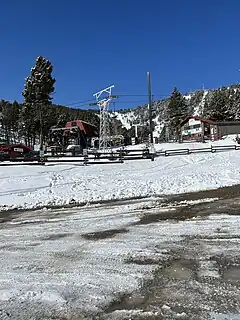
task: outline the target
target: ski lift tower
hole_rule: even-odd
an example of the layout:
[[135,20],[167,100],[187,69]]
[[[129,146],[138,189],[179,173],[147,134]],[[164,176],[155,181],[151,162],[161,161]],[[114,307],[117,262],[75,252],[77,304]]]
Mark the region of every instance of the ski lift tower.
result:
[[112,96],[112,88],[114,88],[114,85],[111,86],[100,91],[92,95],[96,97],[96,103],[90,104],[91,105],[98,105],[100,110],[100,125],[99,146],[99,150],[106,151],[111,147],[109,139],[110,135],[109,118],[109,114],[108,109],[109,111],[109,105],[112,100],[118,96]]

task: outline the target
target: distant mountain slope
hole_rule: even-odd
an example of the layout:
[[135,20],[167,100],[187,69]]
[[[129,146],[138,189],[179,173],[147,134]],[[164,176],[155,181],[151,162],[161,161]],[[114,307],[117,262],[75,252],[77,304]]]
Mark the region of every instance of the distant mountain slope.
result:
[[[227,109],[226,115],[223,115],[224,120],[236,120],[240,119],[240,84],[236,84],[228,87],[222,87],[217,89],[207,90],[199,90],[189,93],[183,95],[187,104],[189,108],[189,115],[194,115],[211,117],[213,108],[217,106],[214,105],[218,97],[218,95],[222,93],[223,95],[221,102]],[[130,129],[133,124],[139,124],[143,126],[147,126],[148,122],[148,104],[126,111],[127,110],[120,110],[113,113],[114,117],[121,122],[122,126],[128,130]],[[169,101],[169,98],[163,100],[153,101],[153,112],[154,134],[155,137],[159,137],[161,133],[167,118],[167,114],[166,112]]]

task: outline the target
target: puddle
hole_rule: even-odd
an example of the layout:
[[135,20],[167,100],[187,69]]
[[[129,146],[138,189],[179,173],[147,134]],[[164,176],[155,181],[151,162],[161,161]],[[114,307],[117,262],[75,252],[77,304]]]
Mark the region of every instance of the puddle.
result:
[[[182,221],[194,218],[202,218],[213,214],[217,214],[240,215],[240,197],[236,198],[224,199],[215,200],[211,202],[207,201],[205,203],[203,197],[203,202],[197,203],[186,203],[186,205],[182,205],[182,203],[173,202],[169,201],[168,204],[168,208],[166,202],[158,204],[159,208],[159,212],[157,212],[157,207],[155,207],[155,212],[152,214],[150,210],[146,210],[140,217],[138,221],[131,224],[132,225],[145,225],[162,221],[167,220],[177,221]],[[228,237],[227,235],[223,235],[223,238]],[[216,230],[216,232],[221,232],[221,230]]]
[[[111,303],[105,311],[108,315],[109,314],[117,310],[132,310],[137,309],[148,310],[149,306],[153,307],[154,306],[160,307],[164,304],[166,297],[170,298],[170,295],[173,294],[174,290],[172,286],[175,283],[172,281],[188,281],[195,278],[196,261],[182,258],[183,259],[174,259],[173,256],[171,261],[162,261],[162,266],[154,272],[154,276],[152,280],[145,280],[140,291],[131,293],[133,294],[119,296],[116,300]],[[171,294],[167,291],[171,290]],[[180,294],[178,299],[181,299]]]
[[195,263],[187,260],[178,260],[180,261],[175,261],[168,267],[164,268],[162,272],[163,276],[181,280],[190,280],[195,274],[192,269],[195,268]]
[[[196,247],[195,243],[186,242],[181,248],[173,251],[168,261],[162,263],[162,267],[155,270],[152,279],[145,279],[142,283],[141,289],[130,294],[120,296],[108,306],[104,312],[107,316],[103,319],[115,319],[114,315],[123,310],[129,310],[130,312],[135,310],[152,311],[158,311],[162,312],[162,319],[187,319],[192,320],[199,319],[204,320],[209,319],[209,311],[213,310],[220,313],[230,312],[235,313],[239,313],[240,275],[240,266],[236,265],[238,257],[234,260],[222,255],[204,259],[199,250],[202,246]],[[183,318],[179,317],[180,313],[185,316]],[[231,282],[235,282],[233,287]],[[207,252],[203,253],[208,256]]]
[[118,234],[126,233],[130,231],[122,227],[122,229],[113,229],[96,232],[84,234],[82,234],[82,237],[87,240],[96,240],[94,241],[110,238],[112,238]]
[[238,281],[236,282],[240,281],[240,266],[233,266],[229,268],[229,269],[225,271],[223,275],[223,279],[226,281]]
[[43,240],[52,241],[55,240],[56,240],[67,237],[74,235],[71,233],[60,233],[58,234],[53,234],[48,236],[44,238],[41,239]]
[[13,218],[14,214],[6,211],[7,212],[0,213],[0,228],[2,223],[3,225],[3,223],[11,221]]
[[156,257],[152,258],[146,257],[130,257],[125,260],[125,263],[141,265],[159,265],[162,261],[162,257]]
[[174,220],[183,221],[195,217],[195,213],[186,210],[182,211],[182,209],[177,209],[176,207],[176,210],[172,211],[173,210],[169,211],[168,210],[159,212],[160,213],[153,213],[155,214],[147,213],[143,214],[140,218],[139,221],[132,223],[132,225],[145,225],[149,224],[154,223],[165,220]]

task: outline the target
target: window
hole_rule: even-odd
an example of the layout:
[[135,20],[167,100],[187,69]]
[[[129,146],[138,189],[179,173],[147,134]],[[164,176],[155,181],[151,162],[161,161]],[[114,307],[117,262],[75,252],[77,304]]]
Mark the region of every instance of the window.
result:
[[193,129],[195,129],[200,128],[200,124],[195,124],[197,125],[193,125]]

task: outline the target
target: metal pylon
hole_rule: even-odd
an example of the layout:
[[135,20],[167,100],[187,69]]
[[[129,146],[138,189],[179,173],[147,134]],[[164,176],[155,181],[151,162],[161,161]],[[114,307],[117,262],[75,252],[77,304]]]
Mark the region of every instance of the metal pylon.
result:
[[109,104],[110,101],[106,100],[108,101],[105,101],[101,104],[99,104],[100,112],[100,126],[99,145],[99,149],[102,150],[106,150],[110,148],[111,147],[110,142],[108,137],[110,136],[110,129],[108,108]]
[[[95,96],[97,101],[97,105],[99,106],[100,112],[100,127],[99,144],[99,148],[101,151],[105,151],[109,149],[111,146],[109,139],[110,135],[110,123],[109,108],[109,104],[114,97],[110,94],[112,94],[112,88],[115,86],[113,85],[100,91],[94,94],[93,96]],[[100,100],[100,97],[104,95],[103,94],[107,95],[105,98]]]

